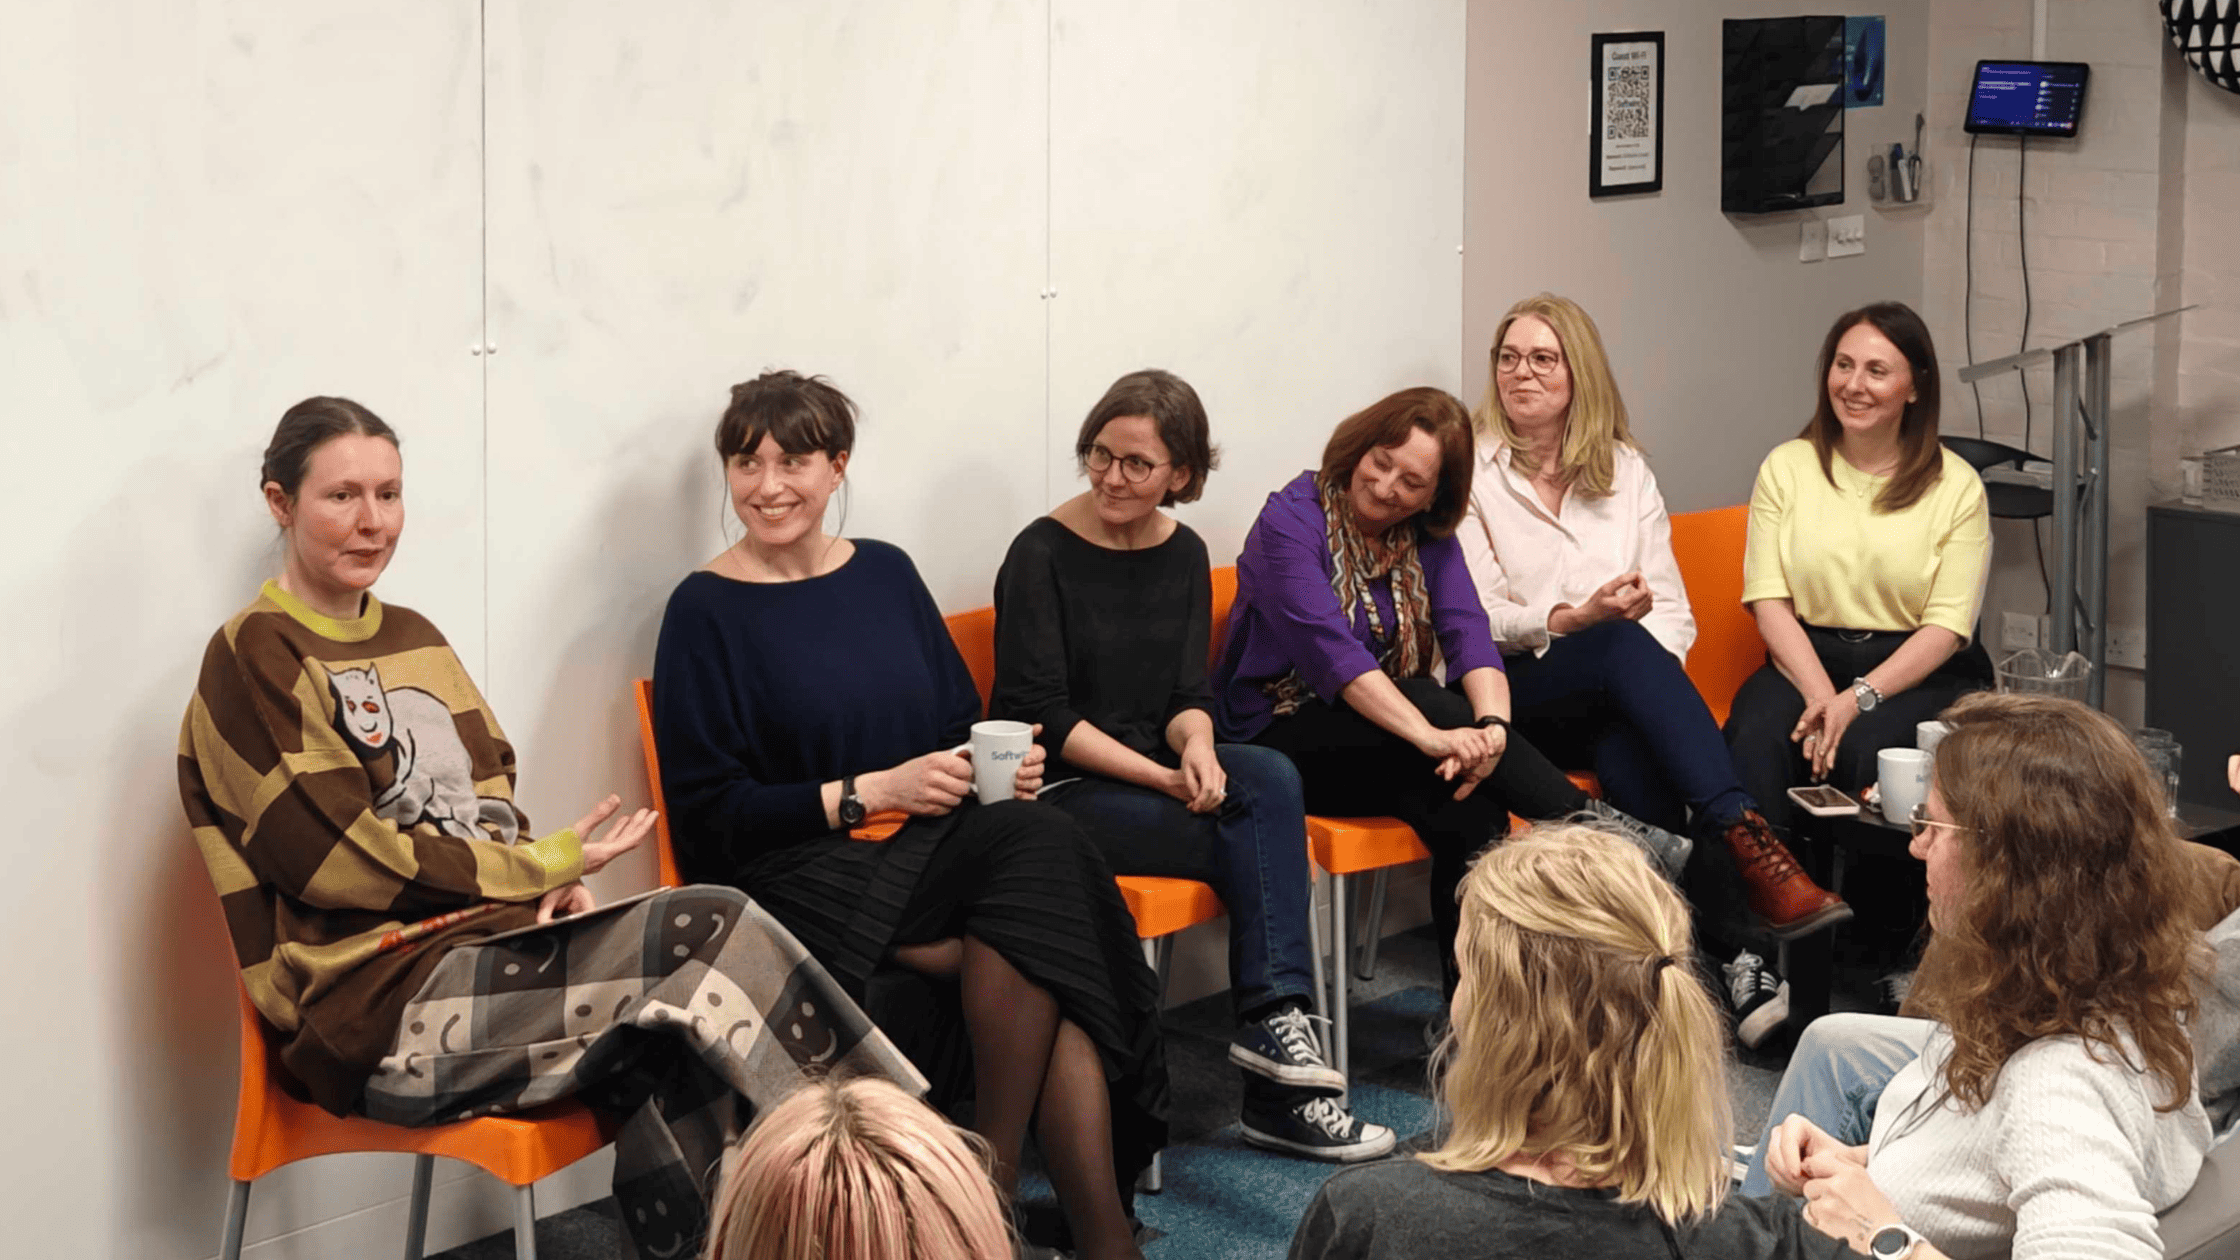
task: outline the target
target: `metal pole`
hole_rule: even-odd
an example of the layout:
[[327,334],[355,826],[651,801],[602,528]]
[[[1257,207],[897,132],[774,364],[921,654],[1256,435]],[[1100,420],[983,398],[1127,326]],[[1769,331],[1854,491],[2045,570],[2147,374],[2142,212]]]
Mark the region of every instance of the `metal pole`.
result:
[[2083,617],[2089,628],[2082,650],[2092,663],[2087,702],[2096,708],[2104,708],[2108,637],[2107,576],[2111,484],[2112,376],[2111,334],[2102,332],[2085,340],[2086,376],[2083,403],[2090,477],[2082,524],[2082,583]]
[[2081,345],[2073,342],[2054,351],[2054,379],[2052,453],[2053,526],[2055,553],[2049,614],[2049,650],[2058,656],[2077,647],[2076,621],[2080,468],[2077,425]]

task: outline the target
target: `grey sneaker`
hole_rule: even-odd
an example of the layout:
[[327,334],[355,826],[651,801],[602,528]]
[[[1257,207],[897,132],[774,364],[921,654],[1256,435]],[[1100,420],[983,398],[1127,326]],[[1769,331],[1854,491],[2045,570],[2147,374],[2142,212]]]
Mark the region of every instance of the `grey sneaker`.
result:
[[1234,1064],[1272,1082],[1322,1095],[1335,1096],[1345,1092],[1346,1078],[1328,1064],[1310,1022],[1316,1018],[1293,1006],[1284,1006],[1264,1019],[1243,1029],[1229,1047],[1229,1058]]
[[1789,987],[1756,953],[1744,951],[1722,967],[1736,1021],[1736,1039],[1741,1044],[1754,1050],[1787,1021],[1789,1010]]
[[1620,834],[1641,848],[1668,878],[1677,882],[1692,851],[1693,843],[1690,839],[1654,826],[1621,812],[1600,799],[1589,798],[1585,807],[1574,816]]
[[1320,1160],[1348,1163],[1378,1158],[1395,1149],[1396,1136],[1391,1128],[1359,1120],[1336,1099],[1318,1097],[1299,1102],[1276,1101],[1273,1106],[1256,1100],[1248,1093],[1239,1124],[1243,1137],[1252,1144]]

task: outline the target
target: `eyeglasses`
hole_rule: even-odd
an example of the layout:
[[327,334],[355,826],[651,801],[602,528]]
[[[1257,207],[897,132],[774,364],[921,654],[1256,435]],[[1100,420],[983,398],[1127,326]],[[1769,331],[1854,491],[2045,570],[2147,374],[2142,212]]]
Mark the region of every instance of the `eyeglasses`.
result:
[[1123,477],[1127,482],[1140,484],[1148,479],[1155,470],[1171,461],[1152,462],[1135,455],[1117,456],[1109,449],[1099,443],[1092,444],[1083,458],[1084,465],[1091,473],[1100,475],[1109,470],[1115,462],[1119,463]]
[[1975,829],[1934,819],[1928,816],[1926,802],[1914,806],[1909,817],[1912,834],[1917,838],[1928,828],[1942,828],[1960,832],[1971,832]]
[[1564,361],[1559,353],[1546,349],[1534,350],[1527,355],[1505,345],[1496,352],[1495,365],[1499,373],[1513,375],[1528,367],[1531,374],[1538,377],[1547,377],[1563,367]]

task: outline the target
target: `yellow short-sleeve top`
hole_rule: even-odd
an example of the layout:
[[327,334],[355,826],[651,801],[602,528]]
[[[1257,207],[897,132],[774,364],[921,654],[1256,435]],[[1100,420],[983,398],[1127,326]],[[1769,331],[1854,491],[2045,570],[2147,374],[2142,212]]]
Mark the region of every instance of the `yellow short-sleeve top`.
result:
[[1909,632],[1925,625],[1942,626],[1967,643],[1974,634],[1990,562],[1989,514],[1985,490],[1975,470],[1949,449],[1943,450],[1941,476],[1919,500],[1899,512],[1878,512],[1872,503],[1889,478],[1861,473],[1836,452],[1825,476],[1810,442],[1800,437],[1777,446],[1761,465],[1752,495],[1742,601],[1788,598],[1801,622],[1829,628]]

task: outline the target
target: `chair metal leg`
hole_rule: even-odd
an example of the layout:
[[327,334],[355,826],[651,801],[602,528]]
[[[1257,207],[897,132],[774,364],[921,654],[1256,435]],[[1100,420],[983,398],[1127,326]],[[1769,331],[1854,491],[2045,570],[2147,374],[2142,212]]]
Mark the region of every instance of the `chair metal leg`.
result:
[[1310,891],[1310,912],[1307,917],[1310,935],[1310,954],[1312,962],[1313,998],[1316,1014],[1325,1021],[1316,1029],[1326,1063],[1331,1061],[1334,1040],[1328,1022],[1331,1011],[1327,996],[1326,964],[1320,918],[1312,912]]
[[1349,1082],[1348,1101],[1350,1097],[1350,1037],[1346,958],[1349,938],[1346,904],[1346,891],[1350,876],[1333,876],[1330,903],[1331,929],[1330,936],[1334,954],[1332,972],[1332,1025],[1335,1044],[1334,1067]]
[[415,1156],[405,1242],[405,1260],[423,1260],[427,1216],[432,1184],[434,1155],[420,1154]]
[[518,1188],[515,1198],[514,1224],[516,1260],[536,1260],[535,1224],[536,1220],[533,1185],[524,1185]]
[[[1156,977],[1160,1003],[1163,1008],[1171,962],[1172,935],[1165,937],[1142,939],[1141,944],[1147,965],[1153,970]],[[1163,1165],[1161,1152],[1154,1152],[1152,1161],[1139,1180],[1140,1187],[1146,1193],[1157,1194],[1163,1192]]]
[[220,1260],[240,1260],[245,1222],[251,1187],[251,1182],[238,1180],[231,1183],[221,1237]]
[[1356,977],[1363,982],[1371,981],[1374,977],[1381,936],[1382,919],[1384,913],[1390,868],[1383,868],[1375,871],[1363,938],[1358,949]]

